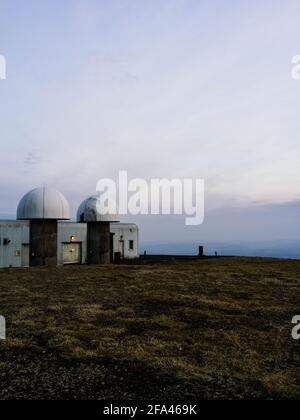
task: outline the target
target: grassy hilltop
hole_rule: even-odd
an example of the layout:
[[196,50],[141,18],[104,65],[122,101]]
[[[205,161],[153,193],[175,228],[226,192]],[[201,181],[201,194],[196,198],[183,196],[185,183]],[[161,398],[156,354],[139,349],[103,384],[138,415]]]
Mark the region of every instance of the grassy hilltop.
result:
[[152,265],[130,266],[72,266],[48,269],[44,268],[13,270],[0,270],[0,314],[7,318],[8,340],[0,342],[0,398],[61,398],[66,399],[141,398],[194,398],[300,398],[300,342],[291,339],[292,317],[300,312],[300,261],[277,260],[253,258],[221,258],[201,261],[182,261]]

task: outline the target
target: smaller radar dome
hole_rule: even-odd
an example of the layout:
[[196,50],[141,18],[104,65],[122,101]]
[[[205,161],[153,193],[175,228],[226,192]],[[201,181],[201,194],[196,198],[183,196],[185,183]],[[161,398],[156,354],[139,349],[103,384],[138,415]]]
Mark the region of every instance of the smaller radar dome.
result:
[[90,197],[83,201],[78,210],[77,215],[77,222],[118,222],[118,216],[115,209],[109,209],[105,208],[102,202],[100,195],[96,195]]

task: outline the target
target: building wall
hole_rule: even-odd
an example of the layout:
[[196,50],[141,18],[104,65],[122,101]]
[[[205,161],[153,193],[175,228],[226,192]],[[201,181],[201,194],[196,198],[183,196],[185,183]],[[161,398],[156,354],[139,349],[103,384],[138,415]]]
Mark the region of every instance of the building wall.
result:
[[[129,259],[134,259],[139,257],[139,231],[138,226],[134,224],[120,223],[111,223],[111,232],[114,233],[114,237],[113,241],[114,245],[114,252],[121,252],[120,245],[120,241],[124,241],[124,258]],[[133,249],[131,250],[129,245],[129,241],[133,241]]]
[[[22,267],[22,254],[25,255],[25,247],[27,252],[29,251],[30,235],[30,221],[0,221],[0,267]],[[57,243],[57,264],[61,266],[64,262],[63,249],[64,244],[72,243],[71,238],[77,243],[82,243],[81,264],[87,263],[87,223],[58,222]],[[124,258],[133,259],[139,257],[139,234],[138,227],[134,224],[111,223],[110,231],[114,233],[113,242],[114,253],[119,251],[120,241],[124,240]],[[129,250],[129,241],[133,240],[133,250]],[[4,244],[5,239],[8,244]]]
[[57,246],[58,252],[57,250],[58,256],[58,265],[63,265],[64,261],[63,252],[63,243],[72,243],[71,238],[77,243],[81,243],[82,245],[81,263],[83,264],[87,263],[87,225],[88,224],[84,223],[62,222],[58,222],[58,242]]
[[[28,252],[29,238],[29,221],[16,222],[18,221],[0,221],[0,267],[22,267],[22,252]],[[23,246],[27,244],[27,248]]]
[[[119,252],[119,242],[123,235],[124,245],[124,258],[129,259],[139,258],[139,233],[138,226],[134,224],[116,223],[112,223],[110,226],[110,232],[114,234],[113,241],[113,252]],[[58,265],[63,265],[63,243],[70,243],[70,236],[75,236],[77,242],[82,242],[82,264],[86,263],[88,262],[87,247],[87,223],[81,223],[59,222],[58,225]],[[129,250],[129,241],[132,240],[134,246],[133,250]]]

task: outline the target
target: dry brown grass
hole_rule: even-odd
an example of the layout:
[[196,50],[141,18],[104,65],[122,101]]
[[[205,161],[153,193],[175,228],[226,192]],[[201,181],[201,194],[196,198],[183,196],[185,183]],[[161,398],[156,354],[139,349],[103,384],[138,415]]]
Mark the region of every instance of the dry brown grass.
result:
[[6,317],[8,324],[8,340],[0,343],[0,398],[242,398],[300,398],[300,343],[291,339],[291,318],[300,312],[300,261],[237,258],[167,263],[149,266],[76,266],[47,269],[0,270],[0,313]]

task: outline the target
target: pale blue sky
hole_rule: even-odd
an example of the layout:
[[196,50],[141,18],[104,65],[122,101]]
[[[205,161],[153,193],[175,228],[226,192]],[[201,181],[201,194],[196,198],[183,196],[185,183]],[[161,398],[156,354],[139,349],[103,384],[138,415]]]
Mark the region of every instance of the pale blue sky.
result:
[[246,208],[258,204],[280,204],[300,200],[300,117],[300,83],[291,78],[291,58],[300,53],[300,1],[269,1],[129,0],[116,1],[0,0],[0,53],[7,59],[7,81],[0,81],[0,213],[14,212],[19,197],[27,190],[44,183],[58,188],[68,197],[74,207],[87,195],[93,193],[99,177],[115,176],[120,169],[128,169],[130,177],[196,177],[205,179],[207,187],[207,209],[238,207]]

